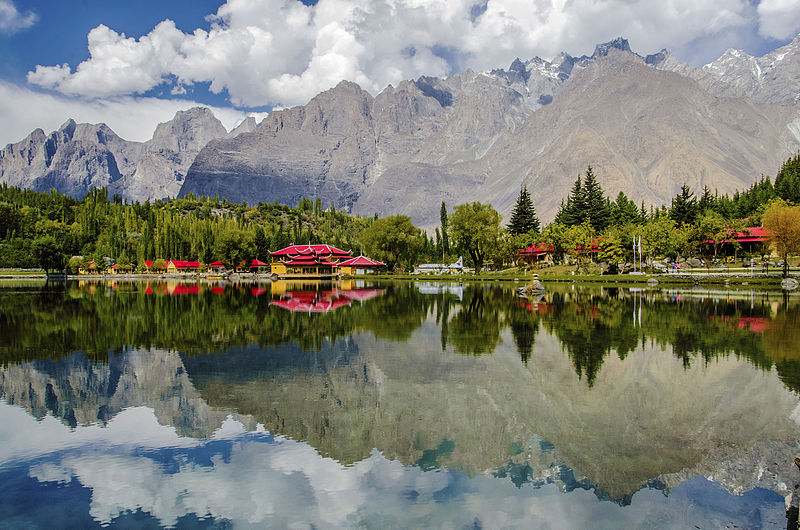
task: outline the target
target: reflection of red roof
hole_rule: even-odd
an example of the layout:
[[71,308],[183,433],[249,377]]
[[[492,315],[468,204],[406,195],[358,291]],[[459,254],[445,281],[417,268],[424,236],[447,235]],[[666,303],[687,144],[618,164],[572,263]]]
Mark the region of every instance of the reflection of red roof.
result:
[[176,285],[170,293],[172,295],[183,295],[188,294],[188,289],[186,285],[180,284]]
[[267,289],[262,287],[255,287],[251,288],[251,290],[252,295],[259,296],[267,291]]
[[373,260],[362,255],[362,256],[357,257],[341,262],[336,265],[339,267],[376,267],[385,266],[384,263]]
[[225,290],[225,287],[223,286],[214,286],[209,289],[212,291],[212,292],[219,295],[219,294],[223,294]]
[[770,328],[770,319],[763,317],[739,317],[739,318],[727,316],[710,316],[710,320],[716,320],[724,322],[732,328],[733,327],[732,320],[736,319],[736,329],[743,330],[747,330],[754,333],[762,333]]
[[354,290],[343,291],[339,291],[339,294],[351,300],[357,300],[363,302],[372,298],[382,295],[385,291],[381,289],[352,289]]
[[144,292],[144,293],[150,295],[148,294],[153,294],[153,292],[149,284]]
[[187,292],[189,293],[187,294],[198,294],[200,291],[200,289],[198,285],[190,285],[192,286],[188,286]]
[[757,333],[761,333],[769,329],[770,325],[769,319],[760,317],[740,317],[737,325],[739,329],[748,329],[752,332]]
[[294,312],[328,312],[336,309],[340,307],[350,305],[350,301],[345,299],[338,299],[334,300],[326,299],[319,300],[313,303],[305,302],[301,300],[291,299],[286,300],[273,300],[271,304],[288,310]]
[[294,292],[288,292],[280,299],[271,301],[271,304],[288,310],[294,312],[328,312],[343,306],[349,306],[351,302],[350,299],[344,296],[339,296],[342,292],[332,291],[323,291],[319,292],[311,291],[296,291]]

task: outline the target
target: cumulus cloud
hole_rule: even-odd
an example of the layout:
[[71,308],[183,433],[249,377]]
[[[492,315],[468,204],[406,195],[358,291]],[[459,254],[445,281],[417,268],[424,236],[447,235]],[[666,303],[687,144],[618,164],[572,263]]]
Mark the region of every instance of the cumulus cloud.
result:
[[11,0],[0,0],[0,32],[7,33],[14,33],[29,28],[35,24],[38,18],[36,14],[30,11],[21,14]]
[[[178,110],[185,110],[198,106],[207,106],[190,100],[178,99],[171,100],[125,96],[114,97],[102,100],[88,100],[43,93],[0,81],[0,101],[5,102],[0,107],[0,122],[3,126],[0,130],[0,147],[21,140],[37,127],[49,132],[56,129],[70,117],[78,122],[105,123],[123,138],[136,141],[145,141],[151,138],[156,126],[160,123],[170,120]],[[246,112],[230,108],[209,107],[229,131],[246,118]],[[259,122],[264,117],[264,113],[253,114]]]
[[787,39],[796,36],[800,30],[800,4],[795,0],[762,0],[758,7],[759,23],[759,33],[764,36],[776,39]]
[[574,54],[591,53],[595,44],[623,34],[638,51],[649,52],[665,47],[677,49],[704,36],[752,24],[756,12],[748,0],[667,0],[657,3],[644,0],[485,0],[321,0],[311,7],[294,0],[230,0],[208,18],[210,27],[185,34],[169,19],[158,24],[151,32],[136,39],[101,25],[90,31],[88,38],[89,58],[72,69],[69,65],[39,65],[27,75],[29,82],[68,94],[95,97],[105,97],[143,93],[159,85],[173,85],[176,92],[195,83],[208,83],[215,94],[226,90],[234,104],[246,106],[303,104],[316,94],[347,78],[374,94],[391,84],[421,75],[444,76],[464,66],[479,70],[508,65],[516,57],[551,57],[564,50]]

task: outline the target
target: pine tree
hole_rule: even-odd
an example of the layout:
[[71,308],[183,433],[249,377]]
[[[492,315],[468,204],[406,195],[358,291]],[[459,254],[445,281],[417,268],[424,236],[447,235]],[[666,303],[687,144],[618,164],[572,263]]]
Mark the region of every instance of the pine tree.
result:
[[593,228],[598,232],[603,230],[610,225],[611,221],[610,212],[606,198],[601,186],[597,181],[591,166],[588,166],[583,184],[583,196],[585,212],[585,219],[589,220]]
[[776,176],[774,190],[777,196],[787,201],[795,203],[800,203],[800,153],[794,157],[789,159],[785,162]]
[[707,210],[712,209],[716,209],[716,198],[711,193],[709,188],[706,184],[703,189],[702,195],[698,203],[698,213],[702,214]]
[[519,235],[528,233],[532,231],[539,232],[540,228],[540,222],[536,215],[535,209],[526,186],[522,186],[521,190],[512,213],[508,228],[509,232],[514,235]]
[[585,200],[584,191],[580,175],[575,182],[568,198],[565,204],[564,203],[557,216],[559,223],[568,226],[573,226],[582,224],[587,218],[586,204]]
[[673,198],[671,208],[669,215],[678,225],[685,224],[693,224],[697,217],[697,201],[688,185],[682,184],[680,193]]

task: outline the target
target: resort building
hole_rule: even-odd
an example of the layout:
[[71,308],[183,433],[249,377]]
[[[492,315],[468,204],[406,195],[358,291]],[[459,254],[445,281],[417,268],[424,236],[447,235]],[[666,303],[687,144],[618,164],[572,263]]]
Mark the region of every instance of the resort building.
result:
[[282,277],[332,277],[339,274],[337,267],[339,263],[353,258],[351,251],[345,251],[326,244],[314,244],[312,245],[293,245],[271,253],[273,261],[271,268],[272,273]]
[[337,267],[340,274],[349,276],[356,275],[362,275],[377,268],[383,267],[387,266],[384,263],[362,256],[357,257],[338,263]]

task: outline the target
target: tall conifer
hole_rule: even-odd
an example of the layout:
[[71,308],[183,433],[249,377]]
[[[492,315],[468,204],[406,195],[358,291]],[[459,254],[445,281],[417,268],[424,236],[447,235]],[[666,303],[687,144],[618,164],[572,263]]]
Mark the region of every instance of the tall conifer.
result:
[[521,235],[532,231],[539,232],[540,228],[540,223],[535,211],[534,206],[526,186],[522,186],[521,190],[512,213],[508,228],[509,232],[514,235]]

